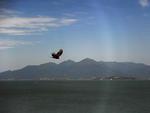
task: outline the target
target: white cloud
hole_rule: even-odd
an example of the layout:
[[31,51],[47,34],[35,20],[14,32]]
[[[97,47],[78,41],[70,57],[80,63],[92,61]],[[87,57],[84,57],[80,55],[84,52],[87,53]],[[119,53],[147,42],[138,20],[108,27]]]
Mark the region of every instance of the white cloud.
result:
[[4,34],[15,35],[22,35],[29,34],[33,33],[40,32],[48,30],[48,28],[51,28],[65,26],[70,25],[76,22],[78,20],[76,19],[64,18],[60,18],[44,17],[10,17],[12,18],[8,17],[4,17],[6,18],[0,18],[0,33]]
[[1,8],[0,11],[0,13],[4,15],[8,15],[21,14],[21,12],[12,10],[7,9],[3,8]]
[[149,0],[139,0],[139,4],[143,7],[148,7],[149,5]]
[[11,28],[0,28],[0,33],[3,34],[16,35],[26,35],[31,33],[31,30],[23,30]]
[[6,49],[13,48],[17,46],[26,45],[33,45],[34,43],[33,42],[25,41],[11,40],[0,40],[0,50]]
[[[18,14],[19,12],[12,11],[4,9],[3,8],[3,12],[5,12],[10,14],[12,15],[6,15],[2,14],[0,17],[0,34],[15,35],[26,35],[39,32],[46,31],[50,28],[66,26],[73,24],[78,21],[77,19],[73,18],[67,18],[61,17],[63,18],[57,18],[46,16],[42,16],[28,17],[16,16],[17,12]],[[0,12],[2,10],[1,8]],[[14,14],[16,15],[13,15]]]
[[78,20],[76,19],[61,19],[60,22],[60,24],[65,25],[69,25],[76,22]]
[[0,47],[0,50],[4,50],[9,49],[14,47]]

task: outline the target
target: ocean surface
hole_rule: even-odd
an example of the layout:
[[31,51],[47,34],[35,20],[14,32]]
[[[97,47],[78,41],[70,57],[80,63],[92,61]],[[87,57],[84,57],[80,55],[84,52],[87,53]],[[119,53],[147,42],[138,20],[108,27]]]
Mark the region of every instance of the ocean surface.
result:
[[150,81],[0,81],[0,113],[150,113]]

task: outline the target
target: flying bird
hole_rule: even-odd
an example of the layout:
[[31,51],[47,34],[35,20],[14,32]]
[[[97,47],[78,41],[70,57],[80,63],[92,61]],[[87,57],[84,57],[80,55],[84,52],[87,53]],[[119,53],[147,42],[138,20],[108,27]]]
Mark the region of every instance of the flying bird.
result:
[[60,49],[57,53],[53,53],[51,54],[52,58],[57,59],[59,59],[63,52],[63,49]]

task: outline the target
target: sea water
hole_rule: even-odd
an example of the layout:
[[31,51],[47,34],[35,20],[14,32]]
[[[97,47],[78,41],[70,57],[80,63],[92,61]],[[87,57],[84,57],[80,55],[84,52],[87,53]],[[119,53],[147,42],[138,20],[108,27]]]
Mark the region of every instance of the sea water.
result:
[[150,81],[0,81],[0,113],[150,113]]

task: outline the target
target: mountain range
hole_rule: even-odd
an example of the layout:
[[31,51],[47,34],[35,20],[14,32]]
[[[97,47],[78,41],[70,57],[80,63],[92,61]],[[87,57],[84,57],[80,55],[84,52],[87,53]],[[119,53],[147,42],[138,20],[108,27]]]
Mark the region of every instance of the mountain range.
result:
[[150,66],[141,63],[123,62],[110,62],[96,61],[92,59],[87,58],[77,62],[70,60],[65,61],[59,64],[58,64],[51,62],[39,65],[30,65],[18,70],[11,71],[7,71],[0,73],[0,80],[40,80],[59,79],[91,79],[104,78],[113,76],[122,77],[134,77],[137,79],[149,79],[150,77]]

